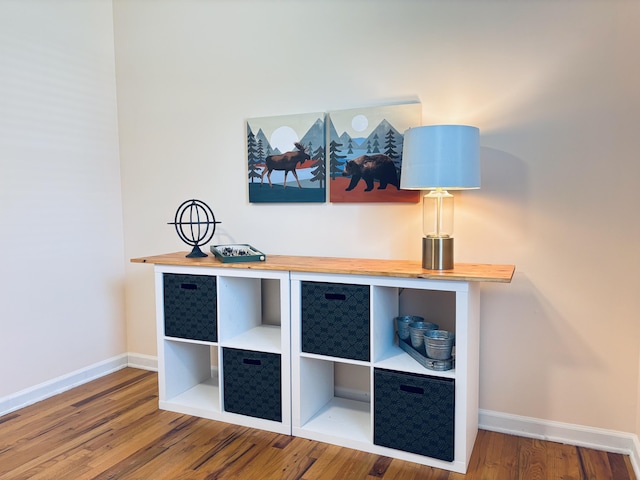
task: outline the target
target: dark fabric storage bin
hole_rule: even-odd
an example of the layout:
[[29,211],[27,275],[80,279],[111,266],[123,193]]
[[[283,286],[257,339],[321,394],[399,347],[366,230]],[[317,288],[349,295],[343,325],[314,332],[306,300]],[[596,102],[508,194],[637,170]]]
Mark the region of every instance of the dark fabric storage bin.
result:
[[216,277],[201,275],[169,274],[165,272],[163,279],[165,336],[215,342],[217,341],[217,310]]
[[281,422],[282,418],[281,377],[281,357],[277,354],[227,348],[223,348],[223,359],[224,411]]
[[301,285],[302,348],[304,352],[349,359],[369,361],[370,357],[370,287],[366,285],[356,285],[333,283],[311,282],[304,281]]
[[374,369],[374,444],[448,461],[454,461],[454,426],[455,384],[453,379],[435,377],[378,369]]

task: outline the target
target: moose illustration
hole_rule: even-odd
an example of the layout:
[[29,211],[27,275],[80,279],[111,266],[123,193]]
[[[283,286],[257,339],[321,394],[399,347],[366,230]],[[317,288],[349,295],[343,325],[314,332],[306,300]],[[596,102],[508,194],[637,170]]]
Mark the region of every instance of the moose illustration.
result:
[[302,188],[296,170],[297,164],[310,159],[310,155],[306,153],[305,146],[298,142],[295,142],[295,146],[297,150],[284,153],[285,154],[267,156],[265,160],[265,166],[261,174],[261,186],[262,186],[265,174],[266,172],[270,187],[273,187],[270,178],[273,170],[280,171],[284,171],[284,178],[283,187],[286,188],[286,181],[288,172],[291,171],[298,184],[299,188]]

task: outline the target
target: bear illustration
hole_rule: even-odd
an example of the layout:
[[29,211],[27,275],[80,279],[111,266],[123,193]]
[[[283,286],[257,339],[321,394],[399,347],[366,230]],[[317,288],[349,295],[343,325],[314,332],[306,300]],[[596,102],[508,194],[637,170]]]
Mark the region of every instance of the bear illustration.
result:
[[362,177],[367,185],[365,191],[372,191],[374,179],[379,179],[379,189],[386,189],[388,184],[394,185],[399,191],[399,181],[397,172],[393,160],[385,154],[375,154],[373,155],[364,155],[346,162],[342,175],[345,176],[351,176],[351,180],[349,185],[345,191],[350,191],[354,189]]

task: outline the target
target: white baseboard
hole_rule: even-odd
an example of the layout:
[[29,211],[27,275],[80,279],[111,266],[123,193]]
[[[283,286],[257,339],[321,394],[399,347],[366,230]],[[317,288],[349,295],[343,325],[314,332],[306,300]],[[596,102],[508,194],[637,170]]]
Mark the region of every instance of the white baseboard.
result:
[[143,354],[128,353],[128,366],[134,368],[152,371],[158,371],[158,359],[156,356],[152,356]]
[[0,415],[6,414],[53,396],[103,376],[121,369],[127,366],[128,358],[128,354],[122,354],[106,360],[58,377],[53,379],[4,397],[0,397]]
[[125,353],[53,379],[4,397],[0,397],[0,416],[30,405],[106,375],[112,373],[125,367],[129,367],[152,371],[157,371],[158,365],[157,357],[141,354]]
[[368,403],[372,400],[369,392],[345,387],[335,386],[334,389],[335,396],[347,399]]
[[640,443],[638,435],[629,433],[565,423],[503,413],[480,409],[479,414],[479,428],[486,430],[561,443],[611,452],[629,455],[636,477],[640,478]]

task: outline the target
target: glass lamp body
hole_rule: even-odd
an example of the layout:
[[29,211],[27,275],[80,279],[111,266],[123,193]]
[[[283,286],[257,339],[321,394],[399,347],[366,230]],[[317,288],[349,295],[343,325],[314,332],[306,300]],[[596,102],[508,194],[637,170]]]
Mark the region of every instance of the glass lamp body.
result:
[[454,208],[453,195],[442,189],[436,189],[423,196],[423,231],[424,235],[422,249],[423,268],[433,270],[448,270],[454,268],[453,253],[453,212]]
[[426,237],[453,237],[453,232],[454,204],[452,195],[446,190],[440,189],[429,191],[423,198],[423,232]]

